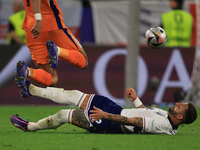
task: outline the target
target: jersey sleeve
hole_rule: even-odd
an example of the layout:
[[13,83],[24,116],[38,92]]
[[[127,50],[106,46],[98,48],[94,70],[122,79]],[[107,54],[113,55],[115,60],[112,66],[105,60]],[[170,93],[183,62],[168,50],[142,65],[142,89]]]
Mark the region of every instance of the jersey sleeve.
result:
[[160,134],[170,134],[171,136],[172,132],[170,131],[172,131],[172,127],[171,126],[168,122],[167,119],[166,119],[162,117],[144,117],[143,120],[143,132],[147,133]]

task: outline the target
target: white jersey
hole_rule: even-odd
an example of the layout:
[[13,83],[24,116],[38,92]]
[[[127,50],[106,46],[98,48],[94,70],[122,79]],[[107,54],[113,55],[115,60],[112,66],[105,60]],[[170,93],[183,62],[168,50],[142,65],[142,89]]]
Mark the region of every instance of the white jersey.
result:
[[131,132],[134,133],[145,133],[162,134],[166,134],[173,135],[177,133],[178,129],[178,127],[176,127],[168,116],[168,112],[158,108],[139,108],[135,109],[123,109],[121,113],[121,115],[129,118],[132,117],[142,117],[143,119],[143,127],[141,131],[140,131],[138,127],[131,126],[125,125],[125,128]]

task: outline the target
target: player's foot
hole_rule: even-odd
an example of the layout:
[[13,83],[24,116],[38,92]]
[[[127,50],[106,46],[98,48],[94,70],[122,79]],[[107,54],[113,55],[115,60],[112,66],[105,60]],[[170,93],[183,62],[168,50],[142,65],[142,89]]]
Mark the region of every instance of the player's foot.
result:
[[56,45],[53,41],[49,40],[46,42],[47,51],[48,49],[49,59],[49,63],[52,68],[56,68],[56,67],[58,63],[58,54],[57,56],[58,49]]
[[15,75],[14,73],[15,79],[15,83],[16,81],[17,86],[21,88],[24,87],[28,74],[28,70],[26,66],[24,60],[23,62],[22,60],[18,62],[16,68]]
[[13,114],[10,118],[10,120],[14,126],[20,129],[25,131],[26,133],[28,131],[27,126],[29,123],[30,122],[26,121],[19,117],[14,115]]
[[22,95],[20,96],[26,98],[30,96],[32,96],[29,91],[29,87],[31,83],[28,79],[25,81],[25,85],[27,86],[22,87],[21,92]]

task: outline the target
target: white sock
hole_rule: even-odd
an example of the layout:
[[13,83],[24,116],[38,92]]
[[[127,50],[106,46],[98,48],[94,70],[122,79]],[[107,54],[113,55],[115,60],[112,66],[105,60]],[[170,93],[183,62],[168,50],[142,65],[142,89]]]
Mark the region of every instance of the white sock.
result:
[[61,110],[52,116],[50,116],[46,118],[39,120],[37,123],[31,122],[30,121],[28,127],[27,125],[28,130],[33,132],[34,131],[48,129],[55,129],[65,123],[72,123],[72,113],[74,109],[69,109],[65,110]]
[[58,57],[59,56],[61,51],[59,47],[57,46],[58,51],[57,52]]
[[77,90],[65,90],[62,88],[56,88],[52,87],[42,88],[35,86],[31,84],[29,87],[29,92],[34,96],[38,96],[44,98],[49,99],[55,102],[62,104],[73,104],[79,107],[79,109],[81,105],[87,94],[85,94]]
[[30,71],[29,67],[27,67],[28,71],[28,76],[32,75],[31,74],[31,69]]

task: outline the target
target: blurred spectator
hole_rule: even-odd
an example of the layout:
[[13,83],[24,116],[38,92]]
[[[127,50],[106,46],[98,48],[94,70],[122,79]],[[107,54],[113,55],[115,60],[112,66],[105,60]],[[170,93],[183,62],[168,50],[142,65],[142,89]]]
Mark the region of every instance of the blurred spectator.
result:
[[83,0],[82,2],[82,6],[85,7],[92,7],[90,5],[90,1],[88,0]]
[[13,5],[13,10],[14,14],[9,17],[9,25],[8,29],[7,44],[17,44],[22,45],[26,43],[25,36],[25,32],[22,28],[23,23],[25,16],[25,12],[23,2],[23,0],[14,0]]
[[193,26],[193,20],[192,15],[187,12],[185,12],[182,8],[184,1],[185,0],[169,0],[170,7],[172,10],[168,12],[163,13],[161,17],[162,21],[162,23],[161,27],[166,31],[168,38],[168,40],[166,44],[166,47],[190,47],[191,45],[191,38]]

